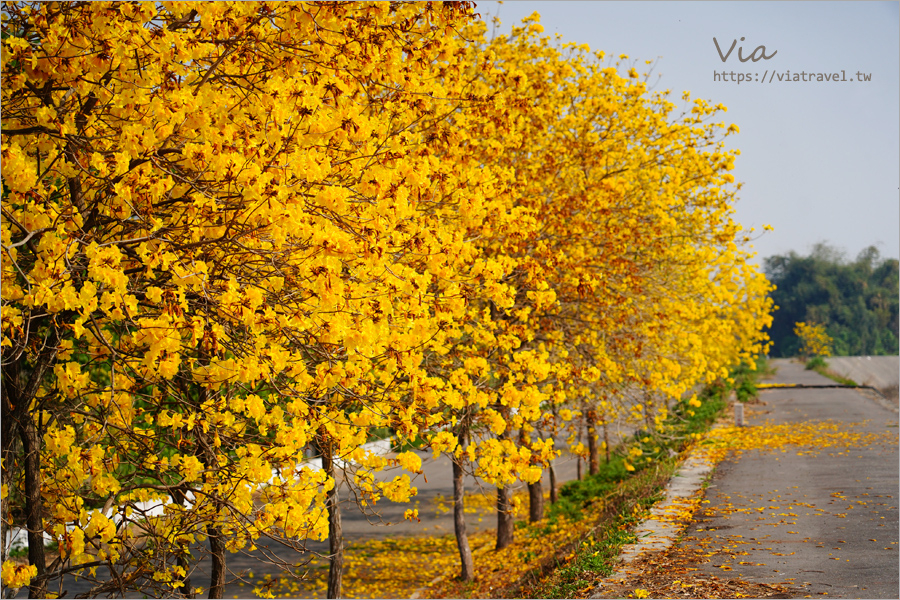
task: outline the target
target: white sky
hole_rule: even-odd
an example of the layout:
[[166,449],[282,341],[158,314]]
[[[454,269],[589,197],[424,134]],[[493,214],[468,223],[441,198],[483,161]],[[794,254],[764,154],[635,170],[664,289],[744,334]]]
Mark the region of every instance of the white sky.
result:
[[[826,241],[846,251],[849,259],[869,245],[876,245],[884,257],[900,258],[900,2],[609,2],[519,1],[515,2],[477,2],[476,12],[501,18],[500,34],[533,12],[540,13],[545,32],[616,55],[625,54],[638,62],[638,71],[645,72],[644,60],[659,59],[649,83],[659,91],[670,89],[677,105],[683,91],[729,108],[722,120],[739,125],[740,133],[730,137],[730,147],[741,149],[733,175],[744,183],[736,208],[737,222],[760,233],[765,223],[775,228],[753,242],[759,259],[793,250],[806,255],[814,242]],[[764,72],[846,72],[847,82],[734,82],[714,81],[713,72],[750,72],[761,78]],[[737,56],[740,46],[746,59],[761,44],[772,59],[741,63]],[[712,38],[716,37],[724,54],[736,39],[737,45],[723,64]],[[872,74],[870,82],[857,82],[856,71]]]

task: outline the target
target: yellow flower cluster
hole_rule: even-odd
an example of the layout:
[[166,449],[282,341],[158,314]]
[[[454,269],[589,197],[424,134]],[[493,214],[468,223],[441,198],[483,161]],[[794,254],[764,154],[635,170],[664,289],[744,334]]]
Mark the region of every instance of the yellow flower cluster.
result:
[[33,565],[16,564],[13,560],[6,560],[2,566],[2,577],[3,585],[10,588],[18,588],[27,585],[37,574],[37,567]]

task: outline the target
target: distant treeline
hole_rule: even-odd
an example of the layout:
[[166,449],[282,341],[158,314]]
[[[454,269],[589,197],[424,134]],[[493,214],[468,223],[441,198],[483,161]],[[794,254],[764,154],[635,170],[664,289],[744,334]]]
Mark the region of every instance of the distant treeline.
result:
[[826,244],[816,244],[809,256],[804,257],[792,252],[786,255],[768,257],[764,262],[766,276],[778,287],[771,295],[777,308],[769,334],[773,342],[769,356],[788,357],[797,355],[801,343],[793,331],[796,322],[814,322],[824,324],[827,332],[833,339],[833,354],[838,356],[867,355],[897,355],[900,351],[898,343],[898,294],[900,283],[897,259],[882,258],[874,246],[864,249],[853,262],[846,260],[842,252]]

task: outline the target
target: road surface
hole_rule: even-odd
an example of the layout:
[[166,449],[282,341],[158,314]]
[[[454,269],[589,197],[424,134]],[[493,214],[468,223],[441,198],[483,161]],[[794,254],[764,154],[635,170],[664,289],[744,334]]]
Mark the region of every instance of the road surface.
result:
[[[799,454],[796,446],[783,451],[752,450],[719,464],[707,491],[705,504],[685,533],[685,543],[715,554],[709,562],[699,566],[701,573],[760,583],[788,583],[799,597],[876,598],[898,598],[898,484],[897,411],[852,389],[772,389],[761,392],[761,403],[748,412],[748,425],[759,425],[765,422],[790,424],[836,422],[842,435],[861,435],[869,442]],[[772,360],[777,370],[774,383],[833,384],[830,380],[787,360]]]

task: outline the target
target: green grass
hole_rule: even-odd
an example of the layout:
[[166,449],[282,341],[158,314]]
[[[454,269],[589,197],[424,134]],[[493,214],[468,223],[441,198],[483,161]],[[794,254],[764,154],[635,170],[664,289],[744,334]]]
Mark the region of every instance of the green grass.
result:
[[[642,431],[637,432],[612,452],[609,461],[600,462],[597,474],[588,475],[582,479],[568,482],[560,488],[558,501],[548,508],[549,525],[555,524],[560,515],[577,520],[581,518],[583,509],[596,500],[614,491],[620,483],[642,470],[655,464],[664,458],[681,452],[694,434],[701,433],[707,430],[726,406],[726,397],[730,388],[721,384],[709,386],[700,394],[701,406],[691,407],[686,399],[676,404],[671,411],[663,429],[664,434],[653,434]],[[628,449],[638,446],[642,451],[642,461],[627,460]],[[629,472],[626,467],[626,461],[634,466],[635,472]]]
[[551,577],[546,582],[540,583],[540,574],[535,574],[532,586],[525,585],[512,591],[514,597],[539,598],[569,598],[584,587],[584,573],[588,572],[605,576],[613,574],[622,546],[638,541],[633,530],[642,517],[643,513],[661,499],[664,486],[677,467],[677,461],[673,458],[666,458],[656,464],[654,469],[645,469],[621,482],[608,500],[598,525],[591,533],[576,543],[573,550],[574,557],[567,563],[556,565]]
[[856,381],[839,375],[828,368],[828,364],[823,357],[816,356],[809,360],[806,364],[805,369],[814,371],[842,385],[853,386],[858,386]]
[[820,356],[816,356],[808,360],[805,366],[805,370],[814,370],[825,369],[828,365],[824,358]]
[[829,370],[825,369],[817,372],[842,385],[857,387],[859,384],[855,381],[851,379],[841,376]]

